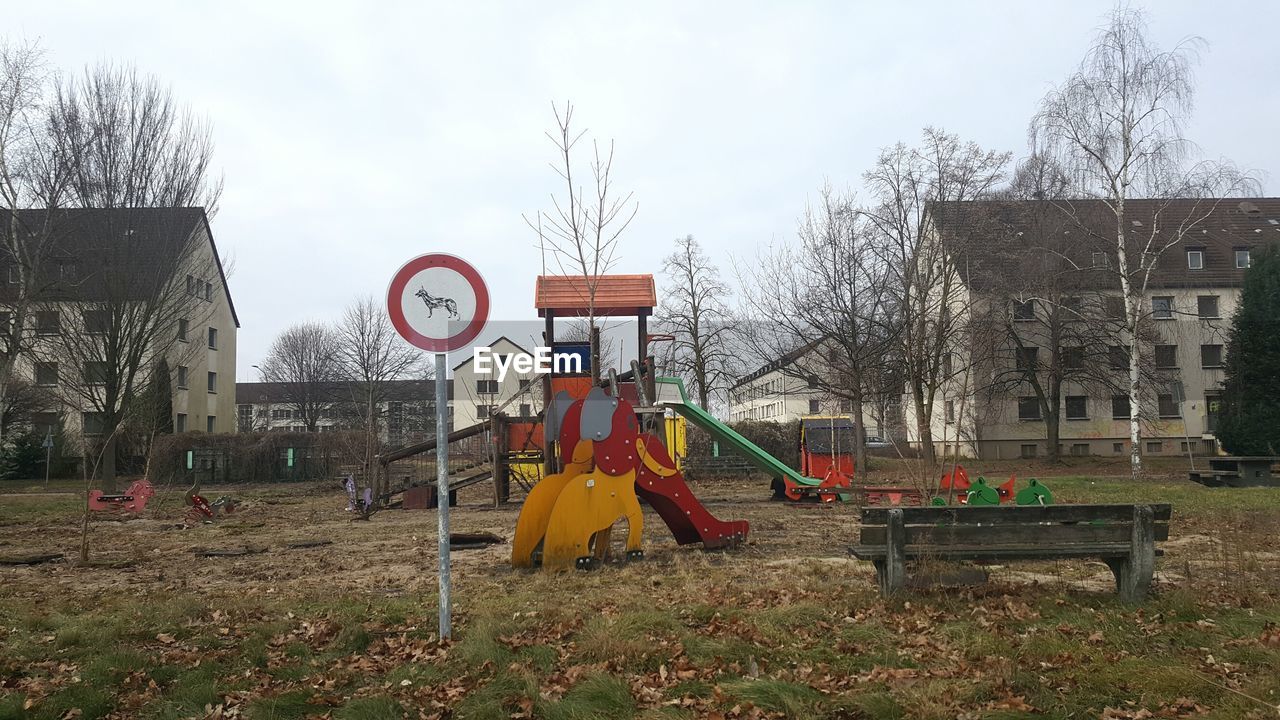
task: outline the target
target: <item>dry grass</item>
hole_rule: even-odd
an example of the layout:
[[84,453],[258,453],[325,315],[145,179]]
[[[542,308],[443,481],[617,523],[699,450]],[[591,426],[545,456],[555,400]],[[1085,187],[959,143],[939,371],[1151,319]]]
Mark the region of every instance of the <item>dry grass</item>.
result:
[[[768,502],[765,483],[727,482],[696,488],[718,516],[750,519],[753,542],[734,551],[709,553],[675,546],[656,516],[646,514],[646,561],[587,573],[515,572],[507,566],[505,545],[455,554],[455,642],[435,643],[435,513],[386,511],[366,523],[349,521],[340,491],[284,486],[236,489],[247,501],[242,513],[216,525],[177,530],[180,489],[169,488],[141,520],[94,523],[94,557],[129,561],[129,568],[77,567],[64,563],[0,570],[0,718],[171,718],[432,717],[446,712],[463,718],[728,717],[1017,717],[1033,712],[1055,717],[1133,716],[1143,710],[1172,718],[1205,709],[1220,717],[1274,717],[1280,698],[1280,565],[1271,540],[1279,530],[1280,492],[1209,490],[1169,477],[1145,484],[1071,476],[1048,481],[1061,501],[1161,501],[1174,503],[1173,534],[1159,567],[1156,597],[1139,609],[1123,607],[1106,588],[1107,570],[1097,563],[1029,563],[998,570],[988,585],[962,590],[927,590],[886,603],[877,598],[869,565],[849,560],[844,548],[857,538],[856,509],[842,506],[801,506]],[[78,499],[73,495],[0,495],[0,554],[75,549]],[[518,507],[491,508],[483,488],[473,488],[453,516],[455,530],[511,533]],[[197,559],[191,548],[266,545],[269,552],[236,558]],[[334,540],[332,546],[286,551],[287,541],[319,537]]]

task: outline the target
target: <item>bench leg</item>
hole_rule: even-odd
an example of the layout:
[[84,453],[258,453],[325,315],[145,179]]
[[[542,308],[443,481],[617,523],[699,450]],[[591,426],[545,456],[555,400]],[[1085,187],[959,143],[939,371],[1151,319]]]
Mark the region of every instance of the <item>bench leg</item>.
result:
[[895,508],[888,511],[888,519],[886,531],[886,557],[877,563],[877,569],[882,595],[887,596],[893,595],[902,589],[905,583],[905,530],[902,509]]
[[1116,579],[1118,593],[1122,601],[1128,603],[1140,603],[1146,598],[1154,573],[1154,516],[1152,508],[1146,505],[1135,506],[1130,552],[1128,558],[1115,558],[1106,560]]

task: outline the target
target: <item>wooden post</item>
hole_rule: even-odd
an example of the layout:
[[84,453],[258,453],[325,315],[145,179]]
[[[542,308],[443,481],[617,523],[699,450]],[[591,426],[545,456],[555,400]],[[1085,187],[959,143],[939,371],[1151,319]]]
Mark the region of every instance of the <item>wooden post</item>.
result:
[[[553,474],[557,471],[554,447],[555,438],[559,435],[558,428],[554,428],[555,418],[551,407],[552,401],[552,380],[554,372],[542,374],[544,429],[544,477]],[[555,343],[554,330],[554,312],[548,308],[545,313],[544,343],[554,352]]]
[[883,596],[890,596],[901,590],[905,582],[905,532],[903,512],[899,507],[888,510],[888,518],[886,526],[886,553],[881,580],[881,591]]
[[1135,505],[1134,510],[1130,554],[1120,573],[1118,590],[1122,601],[1129,603],[1139,603],[1145,599],[1154,573],[1154,514],[1151,505]]

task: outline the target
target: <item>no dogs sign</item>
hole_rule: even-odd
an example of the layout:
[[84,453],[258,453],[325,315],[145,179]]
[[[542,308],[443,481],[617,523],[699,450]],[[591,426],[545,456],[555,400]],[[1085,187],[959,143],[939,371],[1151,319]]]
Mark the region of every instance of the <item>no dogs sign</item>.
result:
[[388,289],[387,304],[390,319],[397,332],[413,345],[429,352],[446,353],[465,347],[479,336],[487,321],[489,310],[489,294],[483,279],[473,266],[456,256],[442,253],[433,253],[417,257],[408,262],[395,273]]

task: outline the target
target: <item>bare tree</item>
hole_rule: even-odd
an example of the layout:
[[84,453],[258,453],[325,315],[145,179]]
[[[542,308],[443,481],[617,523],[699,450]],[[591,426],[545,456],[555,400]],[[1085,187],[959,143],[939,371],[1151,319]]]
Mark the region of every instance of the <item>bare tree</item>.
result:
[[[137,209],[85,212],[69,211],[74,218],[63,223],[74,246],[65,251],[77,261],[64,266],[57,286],[76,303],[51,300],[39,305],[36,332],[43,334],[34,356],[56,368],[57,383],[70,410],[83,412],[84,432],[113,446],[94,450],[91,455],[100,456],[101,480],[109,488],[115,477],[116,441],[125,434],[122,427],[130,422],[149,423],[155,407],[147,401],[155,372],[191,365],[197,354],[207,352],[204,334],[191,335],[190,327],[204,328],[214,306],[202,277],[208,266],[210,242],[204,215],[199,209]],[[214,376],[185,380],[211,392],[219,392],[218,379]]]
[[932,427],[938,392],[947,379],[942,366],[944,355],[965,341],[967,301],[953,250],[937,240],[933,228],[945,221],[954,204],[987,196],[1001,179],[1011,155],[984,149],[939,129],[925,128],[921,147],[911,148],[901,143],[884,150],[863,179],[872,203],[860,211],[891,274],[891,302],[901,324],[897,354],[915,418],[915,424],[923,458],[930,466],[935,460]]
[[[600,276],[607,273],[616,263],[619,238],[634,218],[638,209],[631,193],[619,194],[612,185],[614,146],[612,140],[604,152],[597,141],[591,140],[592,154],[587,168],[588,183],[585,187],[575,173],[575,150],[587,133],[573,128],[574,105],[567,102],[562,110],[552,103],[557,128],[546,135],[556,147],[557,159],[551,166],[564,183],[564,195],[551,194],[552,211],[537,211],[533,218],[525,216],[526,223],[537,233],[545,272],[548,251],[559,274],[584,277],[585,296],[582,300],[588,308],[587,320],[589,328],[597,328],[596,295]],[[600,371],[599,330],[590,333],[593,376],[598,380]]]
[[392,326],[384,308],[369,295],[358,299],[348,306],[341,321],[336,328],[337,356],[341,366],[341,375],[348,380],[352,403],[359,408],[361,426],[365,433],[364,466],[372,469],[379,442],[379,408],[387,399],[390,383],[400,380],[421,378],[426,365],[423,352],[404,342]]
[[[108,445],[100,450],[103,484],[113,485],[119,425],[134,416],[134,403],[144,396],[160,359],[181,367],[194,347],[180,343],[180,325],[199,327],[212,311],[212,285],[205,276],[213,258],[205,209],[215,208],[222,182],[211,177],[212,142],[206,125],[194,119],[153,76],[140,76],[135,70],[102,64],[86,69],[81,80],[58,80],[45,113],[48,153],[54,169],[45,175],[65,181],[65,204],[72,208],[51,213],[60,224],[52,252],[62,252],[69,261],[42,273],[54,283],[40,312],[57,314],[66,328],[47,342],[46,359],[67,366],[65,395],[93,426],[91,434]],[[68,299],[80,302],[66,307]]]
[[864,409],[872,383],[900,329],[890,288],[893,274],[872,243],[864,223],[860,223],[852,197],[836,193],[828,187],[822,190],[819,206],[808,208],[798,230],[799,245],[774,248],[740,271],[744,314],[750,320],[740,335],[754,356],[787,359],[777,365],[782,375],[801,380],[809,388],[832,399],[849,401],[857,428],[854,448],[857,473],[866,473]]
[[706,408],[715,393],[724,389],[735,369],[736,355],[730,346],[730,339],[734,329],[733,319],[726,300],[730,295],[730,289],[720,278],[720,272],[693,236],[676,239],[676,250],[664,259],[664,269],[668,282],[658,313],[658,326],[674,337],[671,370],[688,380],[702,407]]
[[[0,405],[5,404],[5,395],[16,379],[16,370],[37,341],[32,321],[34,308],[50,288],[45,266],[53,244],[57,206],[64,200],[67,177],[58,158],[63,155],[47,131],[45,106],[52,77],[39,47],[32,43],[0,41],[0,244],[0,261],[4,266],[8,282],[0,296]],[[6,426],[0,422],[0,436]]]
[[[1182,134],[1193,107],[1195,87],[1193,69],[1204,41],[1191,37],[1165,52],[1148,41],[1145,17],[1139,10],[1117,6],[1073,75],[1046,95],[1031,123],[1030,136],[1068,168],[1080,195],[1103,201],[1109,216],[1101,233],[1093,205],[1059,204],[1099,241],[1099,250],[1110,255],[1109,266],[1125,304],[1125,340],[1129,346],[1130,454],[1133,477],[1141,474],[1142,373],[1140,365],[1142,328],[1152,313],[1144,301],[1153,273],[1162,255],[1200,225],[1215,208],[1219,198],[1256,184],[1229,164],[1192,160],[1194,147]],[[1146,205],[1138,218],[1131,212],[1130,201],[1139,198],[1161,201]],[[1199,199],[1194,203],[1170,202],[1176,199]]]
[[295,415],[303,420],[308,432],[315,432],[320,418],[337,400],[334,386],[343,379],[343,364],[340,352],[341,339],[336,331],[321,323],[300,323],[290,327],[277,336],[260,366],[262,381],[278,383],[283,404],[293,409]]

